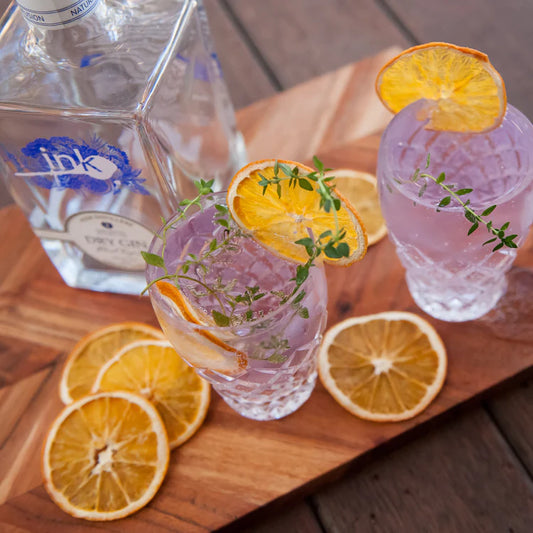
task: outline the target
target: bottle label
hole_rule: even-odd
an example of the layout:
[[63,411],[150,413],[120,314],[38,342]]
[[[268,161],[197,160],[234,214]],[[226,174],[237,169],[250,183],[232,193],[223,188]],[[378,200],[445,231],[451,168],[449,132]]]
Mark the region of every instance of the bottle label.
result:
[[16,169],[15,176],[20,179],[26,179],[30,185],[46,189],[71,189],[83,194],[90,193],[98,195],[119,194],[123,189],[143,195],[150,194],[143,184],[146,180],[139,177],[142,170],[132,168],[126,153],[96,137],[89,141],[77,141],[68,137],[52,137],[48,139],[39,138],[27,144],[18,155],[8,153],[5,161]]
[[100,0],[16,0],[26,21],[36,26],[48,29],[59,29],[79,23],[83,18],[94,10]]
[[35,234],[40,238],[73,242],[85,253],[93,259],[105,265],[129,271],[140,271],[145,269],[145,263],[140,253],[141,250],[148,250],[154,234],[144,226],[128,218],[110,213],[91,211],[74,214],[67,219],[64,232],[49,230],[34,229]]

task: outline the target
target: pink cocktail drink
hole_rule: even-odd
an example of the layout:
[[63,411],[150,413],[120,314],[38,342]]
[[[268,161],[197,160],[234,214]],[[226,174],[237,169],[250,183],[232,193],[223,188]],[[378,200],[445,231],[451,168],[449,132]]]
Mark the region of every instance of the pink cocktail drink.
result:
[[[464,208],[454,199],[446,206],[437,209],[438,204],[447,194],[441,186],[430,180],[410,180],[417,168],[436,177],[445,172],[445,184],[455,185],[453,190],[474,189],[467,197],[474,212],[480,214],[492,205],[498,206],[490,215],[494,227],[500,228],[508,222],[507,235],[517,234],[516,244],[520,245],[525,239],[533,219],[533,126],[525,116],[509,104],[501,126],[484,133],[459,133],[426,129],[427,120],[416,119],[426,104],[421,100],[405,108],[394,117],[383,135],[379,151],[378,176],[381,205],[391,238],[404,267],[410,292],[417,304],[430,315],[447,321],[463,321],[477,318],[490,310],[506,290],[505,274],[509,269],[516,255],[516,248],[503,247],[493,252],[498,240],[483,246],[492,236],[483,225],[468,236],[472,223],[465,218]],[[431,162],[426,169],[427,154]],[[427,189],[420,191],[426,181]]]
[[[231,219],[221,214],[220,207],[225,205],[225,195],[213,194],[202,201],[203,209],[179,221],[167,231],[164,251],[161,239],[155,238],[149,251],[164,257],[168,273],[182,273],[178,281],[180,291],[193,310],[198,323],[190,323],[154,285],[150,290],[151,300],[163,330],[180,355],[210,382],[228,404],[243,416],[259,420],[277,419],[292,413],[308,399],[316,382],[316,353],[326,322],[327,287],[322,267],[312,267],[308,278],[296,293],[292,294],[295,286],[296,265],[273,254],[235,226]],[[146,281],[150,282],[165,274],[161,268],[148,265]],[[222,219],[228,221],[228,227],[216,221]]]

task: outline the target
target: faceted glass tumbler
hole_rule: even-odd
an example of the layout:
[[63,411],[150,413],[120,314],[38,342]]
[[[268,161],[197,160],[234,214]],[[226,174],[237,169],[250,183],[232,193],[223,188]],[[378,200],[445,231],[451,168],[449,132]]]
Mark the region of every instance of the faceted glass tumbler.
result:
[[[296,411],[311,395],[317,378],[317,354],[327,318],[327,285],[323,267],[317,266],[311,269],[309,277],[302,286],[303,296],[297,303],[293,297],[282,304],[272,293],[288,285],[295,272],[295,265],[279,257],[248,237],[233,243],[232,250],[214,256],[206,269],[191,267],[186,276],[202,280],[201,291],[207,286],[222,287],[232,294],[236,287],[251,286],[266,294],[261,302],[270,298],[276,301],[253,319],[222,327],[206,320],[187,320],[172,300],[163,296],[156,284],[150,287],[151,302],[163,331],[183,359],[193,366],[200,375],[209,381],[229,406],[241,415],[256,420],[270,420],[282,418]],[[224,193],[219,193],[203,201],[203,211],[186,219],[169,219],[170,229],[166,231],[166,242],[155,236],[149,251],[164,258],[168,272],[178,272],[185,257],[191,252],[200,257],[206,245],[223,235],[224,228],[214,223],[214,203],[225,204]],[[188,301],[192,308],[209,317],[209,306],[219,310],[217,304],[196,292],[190,292]],[[148,265],[146,272],[147,284],[166,277],[162,267]],[[300,306],[309,310],[305,315],[299,312]],[[187,287],[180,285],[182,294],[187,294]]]
[[[506,235],[517,235],[515,242],[519,245],[526,239],[533,217],[533,126],[522,113],[510,105],[501,125],[484,133],[460,133],[425,129],[427,120],[419,119],[427,103],[419,101],[405,108],[393,118],[383,135],[379,149],[378,178],[381,205],[391,239],[406,271],[406,279],[411,295],[420,308],[436,318],[448,321],[465,321],[480,317],[494,307],[506,289],[506,275],[516,256],[516,248],[505,247],[492,251],[499,241],[483,244],[494,237],[483,223],[468,236],[472,223],[466,218],[464,209],[454,198],[447,206],[437,207],[441,200],[450,194],[432,181],[421,177],[415,182],[411,179],[417,168],[436,177],[444,173],[446,185],[451,185],[453,190],[472,189],[471,193],[460,198],[471,201],[470,206],[478,215],[493,205],[498,207],[484,219],[492,221],[495,228],[500,228],[509,222]],[[430,162],[426,169],[428,154]]]

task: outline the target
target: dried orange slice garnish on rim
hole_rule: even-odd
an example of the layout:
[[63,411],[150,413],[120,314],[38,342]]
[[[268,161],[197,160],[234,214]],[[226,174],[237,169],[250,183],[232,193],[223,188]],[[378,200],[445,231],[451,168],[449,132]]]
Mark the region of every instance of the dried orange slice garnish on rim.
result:
[[248,358],[244,353],[232,347],[205,328],[205,322],[200,322],[201,313],[195,310],[178,288],[170,282],[161,280],[156,282],[154,290],[158,290],[164,303],[179,317],[192,324],[188,331],[176,325],[173,320],[158,310],[156,305],[154,309],[164,332],[167,337],[176,348],[184,354],[187,354],[185,358],[192,366],[202,369],[206,369],[230,375],[243,371],[248,365]]
[[210,385],[203,379],[181,358],[167,341],[141,340],[127,345],[102,367],[93,387],[93,393],[120,390],[129,391],[143,396],[155,406],[165,425],[171,450],[180,445],[193,436],[202,424],[207,413],[210,399]]
[[82,397],[90,392],[95,379],[103,364],[112,358],[119,349],[133,341],[141,339],[154,339],[165,340],[163,333],[158,329],[143,323],[133,322],[123,322],[101,328],[83,337],[74,347],[68,357],[63,370],[60,383],[60,396],[63,403],[67,404]]
[[326,176],[335,176],[335,188],[339,192],[353,205],[364,224],[368,240],[368,247],[382,239],[387,233],[387,228],[380,207],[377,186],[377,180],[375,176],[365,172],[349,169],[340,168],[326,173]]
[[447,360],[445,347],[437,332],[427,321],[412,313],[391,311],[372,315],[350,318],[338,323],[326,332],[319,352],[318,363],[319,375],[323,384],[337,402],[354,415],[373,421],[399,421],[414,417],[426,408],[436,396],[442,387],[446,376]]
[[425,110],[429,119],[427,129],[463,132],[478,132],[492,129],[500,124],[505,114],[507,102],[504,83],[500,75],[489,61],[487,55],[473,49],[440,42],[432,42],[407,49],[391,60],[381,69],[376,80],[376,90],[384,105],[395,114],[416,100],[427,99],[429,104]]
[[[237,172],[229,186],[227,196],[227,204],[231,215],[237,225],[249,232],[259,242],[277,255],[299,263],[305,263],[308,258],[305,248],[294,242],[311,236],[316,238],[324,232],[335,228],[335,221],[333,209],[328,213],[320,207],[320,196],[316,190],[307,190],[298,186],[290,187],[289,180],[279,182],[280,196],[276,186],[270,186],[263,192],[263,187],[259,183],[263,177],[270,179],[274,178],[276,160],[262,160],[247,165]],[[346,230],[345,241],[350,249],[350,256],[337,259],[323,258],[326,262],[339,265],[348,265],[362,258],[366,251],[367,243],[365,230],[355,210],[341,194],[335,191],[335,195],[341,202],[341,208],[336,213],[340,227]],[[278,164],[286,164],[292,168],[297,167],[301,175],[310,173],[314,170],[298,162],[278,160]],[[286,177],[281,167],[278,176]]]
[[43,455],[43,475],[46,489],[52,498],[64,511],[73,516],[90,520],[114,520],[130,515],[148,503],[159,489],[168,468],[169,456],[169,445],[164,425],[155,407],[143,397],[124,391],[117,391],[85,396],[67,406],[53,423],[45,441]]

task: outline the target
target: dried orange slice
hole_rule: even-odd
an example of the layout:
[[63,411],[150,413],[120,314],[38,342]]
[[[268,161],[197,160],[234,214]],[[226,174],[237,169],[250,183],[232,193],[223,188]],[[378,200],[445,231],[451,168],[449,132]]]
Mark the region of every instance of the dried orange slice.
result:
[[167,298],[172,305],[176,313],[184,319],[195,324],[209,325],[213,325],[213,320],[208,315],[193,307],[177,286],[167,281],[159,280],[155,284],[161,295]]
[[[310,233],[316,238],[324,232],[335,228],[333,209],[327,214],[320,206],[320,197],[316,190],[310,191],[297,186],[290,187],[288,179],[279,183],[281,196],[278,195],[276,186],[269,186],[263,195],[263,187],[258,184],[262,176],[270,179],[274,177],[275,160],[263,160],[246,165],[234,176],[227,193],[227,203],[231,216],[240,227],[251,233],[254,238],[276,254],[299,263],[305,263],[308,258],[305,248],[294,241],[310,237]],[[366,251],[367,244],[365,231],[355,210],[341,194],[335,193],[341,201],[341,209],[336,212],[340,227],[346,230],[346,241],[350,249],[350,256],[337,259],[325,259],[326,262],[341,265],[348,265],[362,258]],[[311,173],[312,169],[297,162],[278,160],[278,163],[298,168],[301,174]],[[286,177],[281,168],[278,177]]]
[[124,322],[101,328],[83,337],[75,346],[68,357],[63,370],[60,383],[60,396],[63,403],[67,404],[74,400],[82,397],[90,392],[96,377],[103,364],[113,357],[120,348],[133,341],[140,339],[154,339],[165,340],[163,333],[158,329],[142,323],[134,322]]
[[[244,353],[232,347],[219,338],[205,327],[205,322],[200,322],[201,314],[195,310],[178,288],[170,282],[164,281],[158,281],[153,290],[158,290],[165,305],[167,305],[171,313],[161,311],[156,301],[154,309],[165,334],[170,341],[183,355],[187,362],[196,368],[210,370],[229,375],[240,373],[248,367],[248,358]],[[172,313],[191,324],[191,328],[183,328],[172,319]]]
[[396,113],[408,105],[420,99],[428,99],[428,106],[424,109],[429,121],[426,127],[430,129],[463,132],[469,131],[476,132],[492,129],[500,124],[505,113],[507,103],[504,82],[499,74],[490,63],[486,55],[476,50],[440,42],[435,42],[416,46],[404,51],[386,64],[379,73],[376,82],[376,89],[379,97],[389,110]]
[[86,396],[68,405],[53,423],[45,441],[43,456],[43,475],[46,489],[54,501],[70,515],[89,520],[112,520],[125,517],[138,510],[151,500],[159,488],[167,471],[169,458],[169,447],[164,425],[156,409],[144,398],[128,392],[120,391]]
[[118,390],[126,390],[143,396],[155,406],[165,425],[171,450],[190,438],[201,426],[207,413],[210,399],[210,385],[195,373],[193,368],[186,364],[167,341],[140,340],[127,345],[102,367],[95,381],[92,392],[104,392]]
[[387,233],[387,228],[381,212],[377,188],[377,181],[375,176],[369,173],[350,169],[343,169],[334,170],[326,173],[327,176],[335,176],[335,188],[353,205],[360,217],[364,225],[367,235],[369,246],[381,240]]
[[445,380],[447,361],[444,344],[435,330],[427,321],[412,313],[391,311],[373,315],[350,318],[332,327],[325,335],[319,353],[319,374],[322,382],[337,402],[354,415],[373,421],[399,421],[414,417],[426,408],[439,392]]

